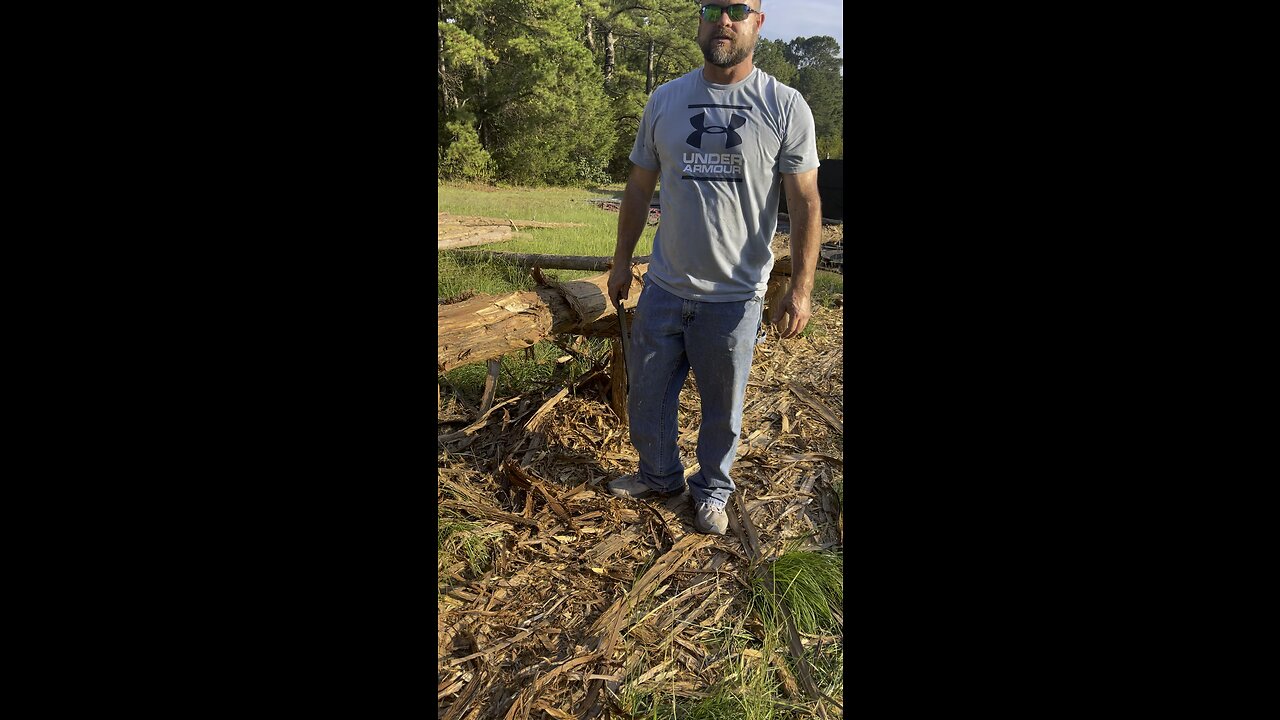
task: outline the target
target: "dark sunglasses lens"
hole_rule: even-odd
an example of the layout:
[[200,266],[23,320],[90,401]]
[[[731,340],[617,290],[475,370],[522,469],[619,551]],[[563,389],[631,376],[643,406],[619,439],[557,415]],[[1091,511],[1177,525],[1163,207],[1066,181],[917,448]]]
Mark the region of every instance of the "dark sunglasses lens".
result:
[[747,17],[749,6],[742,4],[728,6],[727,11],[730,19],[736,22],[742,21]]
[[718,21],[722,10],[720,6],[712,5],[704,5],[701,9],[701,13],[703,21],[710,23]]

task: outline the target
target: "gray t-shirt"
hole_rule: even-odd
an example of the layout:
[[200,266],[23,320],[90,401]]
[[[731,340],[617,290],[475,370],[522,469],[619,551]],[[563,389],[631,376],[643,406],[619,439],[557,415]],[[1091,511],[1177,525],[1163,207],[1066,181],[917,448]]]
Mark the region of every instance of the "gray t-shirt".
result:
[[647,102],[630,160],[647,170],[660,170],[661,217],[647,279],[685,300],[716,302],[742,301],[764,295],[774,260],[770,246],[776,228],[782,173],[795,174],[819,167],[812,112],[799,92],[757,68],[742,81],[725,86],[706,81],[702,67],[656,88]]

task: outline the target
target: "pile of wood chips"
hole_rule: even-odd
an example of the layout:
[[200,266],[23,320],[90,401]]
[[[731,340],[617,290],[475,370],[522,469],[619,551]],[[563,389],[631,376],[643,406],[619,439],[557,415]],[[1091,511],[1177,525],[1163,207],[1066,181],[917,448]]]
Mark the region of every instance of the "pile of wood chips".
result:
[[[627,433],[600,393],[608,384],[595,376],[537,397],[498,398],[486,417],[476,418],[453,404],[442,409],[438,455],[440,512],[479,523],[493,539],[497,557],[483,576],[473,577],[462,562],[442,570],[438,630],[438,716],[449,719],[627,717],[618,699],[624,688],[694,699],[704,697],[724,677],[728,660],[716,639],[730,626],[758,635],[763,631],[747,613],[753,570],[798,542],[808,549],[843,550],[843,519],[832,483],[843,483],[843,319],[840,311],[816,307],[809,336],[782,341],[773,334],[757,348],[747,393],[728,535],[718,538],[695,533],[688,494],[661,502],[643,503],[609,496],[606,482],[636,469],[638,460]],[[679,447],[689,476],[697,470],[694,448],[700,419],[695,378],[691,375],[681,395]],[[759,659],[774,666],[792,703],[816,708],[812,685],[775,657]],[[843,642],[842,635],[799,638],[805,646]],[[825,714],[839,716],[837,705],[822,699]]]

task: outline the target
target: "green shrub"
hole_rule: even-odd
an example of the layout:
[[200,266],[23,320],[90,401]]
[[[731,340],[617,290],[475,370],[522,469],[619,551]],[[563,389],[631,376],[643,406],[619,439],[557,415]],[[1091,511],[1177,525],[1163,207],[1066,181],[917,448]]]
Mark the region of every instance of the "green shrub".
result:
[[477,132],[471,125],[463,122],[449,122],[446,126],[452,142],[438,154],[440,178],[484,183],[491,182],[494,176],[494,163],[488,152],[482,146]]

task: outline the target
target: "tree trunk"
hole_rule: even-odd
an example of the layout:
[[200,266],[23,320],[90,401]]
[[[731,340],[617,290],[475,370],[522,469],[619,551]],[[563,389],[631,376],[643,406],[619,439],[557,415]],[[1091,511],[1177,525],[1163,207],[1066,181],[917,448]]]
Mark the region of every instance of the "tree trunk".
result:
[[[438,37],[438,71],[442,96],[442,102],[441,107],[447,109],[450,101],[448,90],[445,64],[444,59],[444,50],[445,44],[443,34],[438,27],[437,31]],[[438,4],[438,19],[440,23],[445,20],[442,2]]]
[[611,80],[615,65],[615,43],[616,39],[611,29],[608,29],[606,36],[606,41],[604,65],[603,74],[606,81]]
[[[477,296],[452,305],[438,306],[438,372],[443,373],[461,365],[492,359],[512,351],[531,346],[551,335],[569,333],[593,336],[616,336],[618,332],[616,312],[606,297],[608,273],[594,277],[562,283],[546,283],[533,291],[512,293],[500,296]],[[634,265],[632,283],[624,308],[634,307],[642,290],[640,279],[648,265]]]
[[646,73],[646,86],[645,91],[647,95],[651,94],[653,88],[654,72],[654,41],[651,39],[648,44],[647,52]]
[[595,18],[589,15],[587,18],[585,27],[586,43],[587,48],[594,54],[596,50],[594,38],[594,24]]

